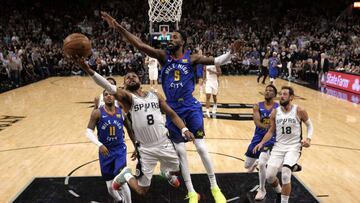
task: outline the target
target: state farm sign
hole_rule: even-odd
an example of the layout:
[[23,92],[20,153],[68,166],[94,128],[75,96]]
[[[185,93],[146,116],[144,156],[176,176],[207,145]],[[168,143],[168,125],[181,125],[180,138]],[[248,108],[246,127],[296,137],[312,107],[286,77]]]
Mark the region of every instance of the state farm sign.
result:
[[329,71],[327,75],[326,85],[337,88],[351,92],[358,94],[360,94],[360,76],[337,72],[333,71]]

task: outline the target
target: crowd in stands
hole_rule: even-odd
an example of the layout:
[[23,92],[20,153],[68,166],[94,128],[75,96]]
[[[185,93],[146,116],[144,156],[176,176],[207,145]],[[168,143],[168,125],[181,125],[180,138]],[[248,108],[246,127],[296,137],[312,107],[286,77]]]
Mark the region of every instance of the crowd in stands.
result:
[[[350,11],[345,9],[351,2],[344,1],[341,5],[330,1],[315,1],[306,0],[299,3],[290,3],[284,0],[271,3],[264,3],[259,0],[235,2],[226,0],[196,0],[183,3],[183,12],[180,26],[188,35],[186,45],[189,49],[201,48],[205,55],[217,56],[225,52],[235,39],[242,39],[244,43],[242,53],[233,58],[233,63],[223,66],[223,74],[243,74],[256,73],[261,65],[266,65],[266,59],[276,52],[282,65],[280,69],[280,76],[289,79],[300,79],[313,83],[317,83],[319,74],[329,69],[356,74],[360,74],[360,18],[357,10]],[[82,71],[70,60],[63,56],[62,41],[68,34],[75,32],[85,33],[92,40],[93,54],[89,60],[89,64],[100,73],[106,75],[123,75],[130,70],[137,72],[141,77],[147,73],[144,64],[145,56],[121,38],[117,32],[108,28],[106,24],[99,16],[99,10],[105,10],[118,19],[124,27],[145,41],[150,41],[148,17],[147,13],[148,9],[148,3],[140,0],[126,1],[85,1],[81,0],[49,1],[3,0],[0,9],[0,91],[34,82],[52,76],[60,76],[83,75]]]

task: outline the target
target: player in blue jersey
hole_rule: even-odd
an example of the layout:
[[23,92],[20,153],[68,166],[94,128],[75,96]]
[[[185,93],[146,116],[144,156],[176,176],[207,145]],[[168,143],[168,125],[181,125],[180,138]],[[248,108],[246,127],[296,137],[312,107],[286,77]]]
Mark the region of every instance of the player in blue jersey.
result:
[[[122,190],[118,191],[112,188],[112,182],[115,177],[126,165],[126,146],[124,142],[123,117],[121,108],[115,107],[114,96],[109,93],[108,91],[104,90],[103,95],[105,105],[97,109],[93,110],[86,132],[87,137],[96,145],[99,147],[99,159],[101,172],[102,176],[106,183],[109,194],[117,201],[121,201],[124,203],[131,203],[131,193],[127,184],[122,185]],[[98,138],[95,137],[94,131],[95,127],[97,128]]]
[[[176,31],[172,32],[170,41],[167,50],[156,49],[143,42],[137,37],[129,32],[112,17],[105,12],[101,12],[102,18],[107,21],[110,27],[116,29],[125,39],[139,50],[152,57],[156,58],[162,66],[161,75],[162,86],[169,106],[184,120],[190,130],[196,138],[194,143],[203,163],[208,175],[211,187],[211,191],[216,203],[225,203],[226,199],[217,185],[212,163],[203,138],[205,134],[203,124],[203,116],[201,103],[194,98],[192,94],[195,87],[195,81],[196,71],[194,67],[198,64],[209,65],[221,65],[231,62],[232,53],[239,51],[242,43],[237,40],[231,47],[231,51],[217,57],[207,57],[196,54],[191,54],[191,51],[185,49],[186,36],[184,32],[180,31]],[[188,190],[189,203],[198,202],[198,196],[193,187],[190,176],[185,146],[186,138],[182,136],[183,132],[167,117],[166,125],[169,130],[170,137],[174,143],[180,159],[182,175]]]
[[[256,127],[254,135],[248,148],[246,152],[245,168],[252,172],[257,165],[259,168],[259,189],[255,197],[255,200],[263,200],[266,194],[265,186],[266,174],[266,164],[269,158],[269,153],[275,141],[275,133],[273,136],[264,146],[262,150],[257,152],[256,154],[253,154],[253,149],[262,139],[266,133],[270,125],[270,115],[273,109],[277,108],[280,105],[273,100],[277,96],[277,91],[276,87],[272,85],[267,85],[265,91],[265,101],[254,104],[253,111],[253,119]],[[281,191],[281,188],[276,188],[280,191]]]
[[280,59],[275,51],[274,53],[273,51],[272,55],[273,56],[269,58],[269,72],[270,84],[274,84],[276,79],[278,75],[278,68],[281,68],[282,66]]

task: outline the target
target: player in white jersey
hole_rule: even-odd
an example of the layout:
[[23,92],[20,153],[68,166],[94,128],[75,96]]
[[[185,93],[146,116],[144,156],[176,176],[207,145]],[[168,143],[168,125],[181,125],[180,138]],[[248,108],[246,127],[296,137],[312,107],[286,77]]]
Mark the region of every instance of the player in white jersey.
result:
[[149,77],[150,83],[151,88],[154,89],[155,93],[157,91],[157,87],[158,73],[160,65],[157,59],[153,58],[149,56],[148,55],[145,61],[145,64],[149,65],[148,66]]
[[213,105],[212,112],[213,116],[215,116],[217,108],[217,104],[218,84],[218,78],[221,74],[221,71],[220,66],[216,65],[207,65],[204,70],[205,74],[205,83],[206,103],[206,115],[209,119],[210,117],[210,111],[209,113],[211,95],[213,96],[213,100],[214,104]]
[[[293,167],[295,166],[299,158],[302,147],[310,147],[310,144],[313,132],[313,128],[312,123],[306,111],[302,108],[291,103],[294,97],[294,91],[291,87],[283,86],[280,92],[280,103],[281,107],[273,110],[270,117],[270,128],[260,143],[256,145],[253,151],[255,153],[261,149],[264,144],[270,139],[275,131],[276,129],[276,140],[274,145],[267,165],[266,178],[268,183],[272,184],[273,187],[278,187],[279,181],[276,176],[279,168],[281,167],[282,176],[282,180],[281,203],[288,203],[289,198],[291,191],[291,176]],[[307,127],[307,139],[302,138],[301,122],[304,122]]]
[[130,113],[136,140],[139,142],[138,150],[140,155],[141,171],[142,175],[136,180],[131,173],[131,169],[126,167],[121,171],[119,175],[115,177],[113,184],[114,189],[119,189],[123,183],[127,182],[132,189],[140,195],[145,195],[149,189],[154,169],[158,161],[160,161],[160,169],[162,173],[168,179],[169,183],[176,183],[179,187],[179,183],[176,176],[172,175],[179,172],[179,160],[177,154],[173,145],[167,136],[168,132],[161,114],[161,111],[168,115],[177,127],[181,129],[185,139],[194,140],[194,135],[186,128],[184,123],[180,118],[167,104],[163,97],[154,92],[146,92],[142,91],[139,77],[133,72],[127,73],[124,80],[126,91],[110,84],[107,80],[97,73],[92,70],[82,59],[76,59],[84,71],[91,75],[95,82],[115,96],[115,97],[121,104],[126,113]]

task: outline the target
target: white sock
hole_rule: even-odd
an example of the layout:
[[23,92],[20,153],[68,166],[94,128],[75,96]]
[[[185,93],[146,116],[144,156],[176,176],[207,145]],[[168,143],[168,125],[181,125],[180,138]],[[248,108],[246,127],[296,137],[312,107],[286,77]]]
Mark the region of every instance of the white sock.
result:
[[131,197],[131,191],[128,185],[129,184],[124,184],[121,186],[121,190],[117,191],[123,199],[123,203],[130,203],[132,202]]
[[281,203],[288,203],[289,199],[289,196],[283,195],[281,195]]
[[108,193],[117,201],[122,201],[122,198],[117,191],[115,191],[112,187],[112,180],[108,181],[106,181],[107,189],[108,189]]
[[211,187],[211,188],[218,187],[211,160],[205,144],[205,141],[202,139],[195,139],[195,141],[194,141],[198,154],[199,154],[205,168],[207,172],[209,179]]
[[261,152],[258,160],[259,174],[259,188],[263,191],[265,191],[266,172],[266,164],[269,158],[269,154],[265,152]]
[[180,143],[174,143],[175,147],[176,150],[179,156],[180,166],[182,175],[188,192],[195,192],[192,182],[188,165],[187,155],[185,145],[186,144],[182,142]]
[[263,191],[265,191],[265,187],[266,173],[266,167],[264,166],[259,166],[259,188]]

